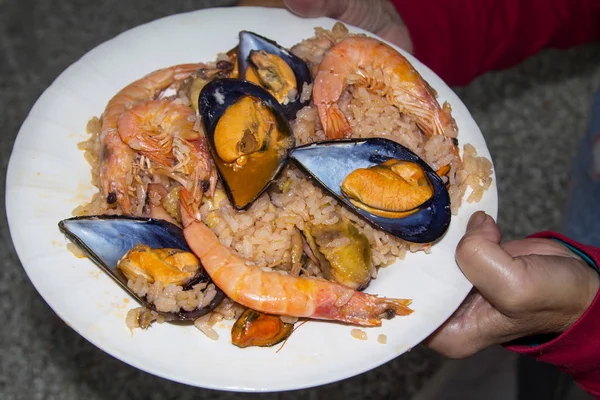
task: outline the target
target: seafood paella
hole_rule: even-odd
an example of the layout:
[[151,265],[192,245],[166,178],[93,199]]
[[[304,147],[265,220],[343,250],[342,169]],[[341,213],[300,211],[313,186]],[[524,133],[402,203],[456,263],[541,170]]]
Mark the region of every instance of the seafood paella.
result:
[[401,53],[375,38],[351,33],[340,22],[330,30],[315,28],[315,35],[288,49],[254,32],[240,31],[238,45],[212,61],[177,65],[155,71],[124,87],[111,98],[100,116],[91,118],[87,127],[89,139],[79,145],[91,167],[92,182],[99,190],[88,203],[75,208],[73,217],[60,222],[59,227],[73,243],[71,251],[86,254],[141,303],[129,311],[124,322],[132,330],[167,321],[188,321],[213,340],[219,337],[213,326],[223,319],[234,320],[230,341],[238,347],[275,345],[289,337],[298,321],[310,319],[327,320],[365,327],[381,325],[382,320],[411,314],[410,299],[386,298],[364,292],[380,269],[402,259],[407,252],[428,251],[442,237],[464,200],[477,203],[492,183],[492,163],[462,142],[449,104],[436,101],[436,93]]

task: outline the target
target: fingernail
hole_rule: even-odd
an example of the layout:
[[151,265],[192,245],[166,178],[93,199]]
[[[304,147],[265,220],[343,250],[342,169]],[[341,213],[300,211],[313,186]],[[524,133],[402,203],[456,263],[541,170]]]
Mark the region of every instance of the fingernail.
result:
[[482,211],[478,211],[472,215],[469,221],[467,228],[467,230],[470,230],[475,228],[479,226],[484,222],[486,218],[486,214]]

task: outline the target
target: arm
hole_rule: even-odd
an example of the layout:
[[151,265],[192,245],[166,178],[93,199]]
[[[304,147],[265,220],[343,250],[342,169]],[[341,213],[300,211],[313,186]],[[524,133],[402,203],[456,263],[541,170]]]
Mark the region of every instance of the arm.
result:
[[409,31],[416,57],[432,69],[451,85],[465,85],[483,72],[511,67],[545,48],[568,48],[600,38],[600,1],[595,0],[392,0]]
[[[533,346],[513,344],[506,347],[510,350],[533,357],[538,360],[555,365],[562,371],[572,376],[582,387],[593,395],[600,398],[600,291],[586,312],[566,331],[552,340],[537,346]],[[588,262],[600,267],[600,249],[579,244],[563,236],[550,232],[544,232],[531,236],[538,238],[550,238],[557,239],[571,246],[591,258]]]

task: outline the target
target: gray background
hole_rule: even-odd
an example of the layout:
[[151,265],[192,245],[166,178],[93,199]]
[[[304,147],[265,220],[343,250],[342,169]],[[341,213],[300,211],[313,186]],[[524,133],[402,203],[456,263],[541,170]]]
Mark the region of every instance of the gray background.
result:
[[[44,302],[31,285],[14,253],[6,222],[4,212],[0,217],[0,244],[3,257],[0,282],[0,399],[30,399],[221,398],[325,398],[341,396],[348,399],[371,398],[411,398],[445,362],[441,357],[421,347],[371,372],[340,382],[309,390],[266,395],[243,395],[203,390],[167,381],[137,370],[107,355],[90,344],[63,323]],[[506,239],[521,237],[538,230],[559,228],[565,201],[569,167],[577,144],[587,125],[593,92],[600,84],[600,43],[565,51],[547,51],[508,71],[489,73],[468,86],[457,90],[483,131],[495,163],[500,203],[498,221]],[[34,102],[62,70],[97,45],[130,28],[163,16],[210,6],[232,4],[236,1],[177,1],[109,0],[101,3],[81,0],[0,0],[0,150],[2,203],[4,198],[6,168],[14,139],[20,126]]]

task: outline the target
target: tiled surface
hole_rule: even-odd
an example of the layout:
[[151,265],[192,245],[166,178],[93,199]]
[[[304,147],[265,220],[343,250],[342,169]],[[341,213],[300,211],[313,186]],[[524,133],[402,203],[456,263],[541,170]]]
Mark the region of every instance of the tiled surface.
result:
[[[58,319],[32,287],[22,269],[12,247],[6,225],[6,216],[0,215],[0,254],[4,255],[0,272],[0,317],[3,323],[0,329],[0,399],[14,399],[241,398],[305,399],[343,397],[349,399],[376,398],[410,398],[440,367],[442,359],[420,346],[399,359],[366,374],[341,382],[310,390],[261,396],[228,394],[198,389],[166,381],[136,370],[105,354],[88,343]],[[558,227],[565,198],[568,167],[578,139],[583,133],[593,91],[600,83],[600,45],[589,45],[574,50],[547,52],[510,71],[490,74],[458,91],[484,132],[497,169],[500,198],[499,223],[507,238],[520,237],[536,230]],[[4,191],[6,165],[15,136],[34,101],[61,71],[94,46],[129,28],[162,16],[229,1],[146,1],[140,0],[93,2],[78,0],[0,0],[0,188]],[[502,366],[503,373],[511,373]]]

